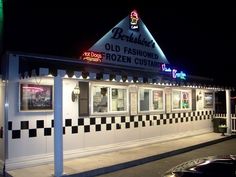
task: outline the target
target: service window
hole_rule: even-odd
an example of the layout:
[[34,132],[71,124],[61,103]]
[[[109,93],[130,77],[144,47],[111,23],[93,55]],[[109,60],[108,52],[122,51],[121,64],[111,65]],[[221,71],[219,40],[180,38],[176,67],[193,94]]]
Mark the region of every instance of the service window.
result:
[[139,95],[140,105],[140,111],[149,111],[149,100],[150,90],[148,89],[140,89]]
[[144,88],[139,88],[139,110],[140,112],[145,111],[164,111],[164,93],[162,89]]
[[175,109],[181,109],[181,91],[173,91],[172,94],[172,101],[173,99],[172,104],[172,108]]
[[189,90],[173,90],[172,93],[172,109],[175,110],[187,110],[191,109],[191,102],[192,98],[191,91]]
[[92,90],[93,100],[93,112],[100,112],[100,113],[104,112],[108,112],[108,87],[96,86],[94,86]]
[[128,112],[128,94],[127,87],[115,86],[104,86],[92,84],[92,98],[91,103],[92,109],[92,113],[98,113],[100,114],[105,113],[115,113]]
[[163,94],[164,96],[163,90],[154,90],[152,91],[153,95],[153,110],[163,110],[163,106],[164,108],[163,103],[163,99],[164,101]]
[[126,89],[116,88],[111,88],[111,95],[112,99],[111,106],[111,111],[127,111],[127,91]]
[[182,103],[181,106],[182,104],[182,109],[189,109],[190,107],[190,93],[188,92],[184,92],[180,93],[182,94]]

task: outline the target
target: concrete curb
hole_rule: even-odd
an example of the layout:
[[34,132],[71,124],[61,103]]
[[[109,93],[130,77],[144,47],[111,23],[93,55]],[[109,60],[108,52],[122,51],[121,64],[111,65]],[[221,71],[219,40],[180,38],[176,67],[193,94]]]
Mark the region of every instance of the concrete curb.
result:
[[168,157],[183,153],[196,149],[211,145],[218,143],[235,138],[236,136],[234,135],[230,135],[232,136],[227,136],[223,137],[220,139],[210,141],[195,145],[179,149],[164,153],[151,156],[140,159],[135,160],[123,163],[110,166],[96,169],[89,171],[79,173],[75,174],[67,175],[62,175],[65,177],[89,177],[96,176],[109,173],[112,172],[128,168],[143,164],[154,161],[162,159]]

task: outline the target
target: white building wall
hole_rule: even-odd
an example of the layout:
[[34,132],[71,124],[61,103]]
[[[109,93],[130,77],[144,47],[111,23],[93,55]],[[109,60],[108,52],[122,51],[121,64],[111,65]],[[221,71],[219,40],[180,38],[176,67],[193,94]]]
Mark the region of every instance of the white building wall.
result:
[[[79,80],[69,79],[63,79],[63,126],[65,130],[65,134],[63,136],[63,144],[64,150],[70,150],[77,149],[83,147],[84,140],[84,133],[82,129],[78,129],[78,133],[72,133],[72,127],[78,127],[78,101],[73,102],[71,98],[71,94],[76,85],[76,84],[78,81]],[[66,123],[67,121],[67,125]]]
[[[77,79],[63,79],[63,123],[64,133],[63,138],[65,159],[73,157],[77,157],[135,146],[141,145],[153,142],[194,135],[212,131],[212,125],[213,109],[199,109],[199,105],[197,105],[197,110],[187,112],[153,115],[121,116],[102,116],[78,117],[78,102],[72,102],[71,97],[71,93],[76,85]],[[10,61],[10,70],[8,88],[9,105],[8,118],[8,150],[6,164],[6,169],[11,169],[38,164],[53,162],[53,111],[45,112],[19,112],[19,82],[36,82],[36,79],[41,79],[39,83],[53,85],[53,78],[36,78],[32,77],[28,79],[19,80],[18,71],[18,61],[16,57],[12,57]],[[36,136],[30,137],[30,132],[33,128],[36,132]],[[21,128],[22,122],[28,124],[27,128]],[[43,123],[43,127],[39,126],[39,122]]]
[[[9,104],[8,121],[12,126],[12,131],[8,131],[8,159],[13,158],[38,154],[44,154],[50,152],[54,149],[52,144],[53,140],[52,136],[45,136],[44,132],[45,128],[52,128],[53,111],[31,112],[19,112],[19,80],[14,80],[16,81],[9,82],[9,94],[8,96],[9,100]],[[44,78],[40,80],[40,84],[52,85],[53,83],[52,78]],[[37,140],[33,137],[29,137],[29,129],[37,129]],[[20,82],[35,83],[35,78],[20,80]],[[28,122],[28,129],[22,129],[20,124],[24,121]],[[43,122],[43,128],[37,127],[37,122],[41,122],[39,121]],[[21,139],[21,143],[19,143],[18,139]]]

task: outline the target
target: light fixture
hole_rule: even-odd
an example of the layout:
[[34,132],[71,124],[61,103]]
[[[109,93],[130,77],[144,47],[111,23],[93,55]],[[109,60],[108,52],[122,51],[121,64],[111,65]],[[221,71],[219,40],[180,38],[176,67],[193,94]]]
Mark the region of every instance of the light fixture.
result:
[[76,84],[76,85],[72,92],[71,97],[73,102],[76,102],[74,101],[78,100],[80,92],[80,89],[78,84]]

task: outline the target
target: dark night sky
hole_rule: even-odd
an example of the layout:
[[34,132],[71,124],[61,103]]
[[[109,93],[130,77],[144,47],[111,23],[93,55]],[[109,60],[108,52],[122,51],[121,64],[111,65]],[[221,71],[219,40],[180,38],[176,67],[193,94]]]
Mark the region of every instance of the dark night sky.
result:
[[236,8],[231,4],[213,4],[209,5],[203,4],[170,4],[167,6],[157,2],[150,3],[134,3],[131,1],[110,1],[105,5],[100,0],[98,4],[94,4],[92,0],[74,4],[65,1],[49,4],[42,1],[34,1],[30,3],[26,1],[17,2],[9,1],[5,4],[5,48],[9,50],[30,52],[51,55],[71,57],[78,57],[82,51],[89,48],[115,25],[128,15],[135,8],[138,12],[142,20],[152,34],[155,39],[172,65],[182,69],[189,74],[214,78],[219,84],[236,85],[235,72],[235,57],[234,53],[236,50],[236,30],[235,26],[236,18]]

